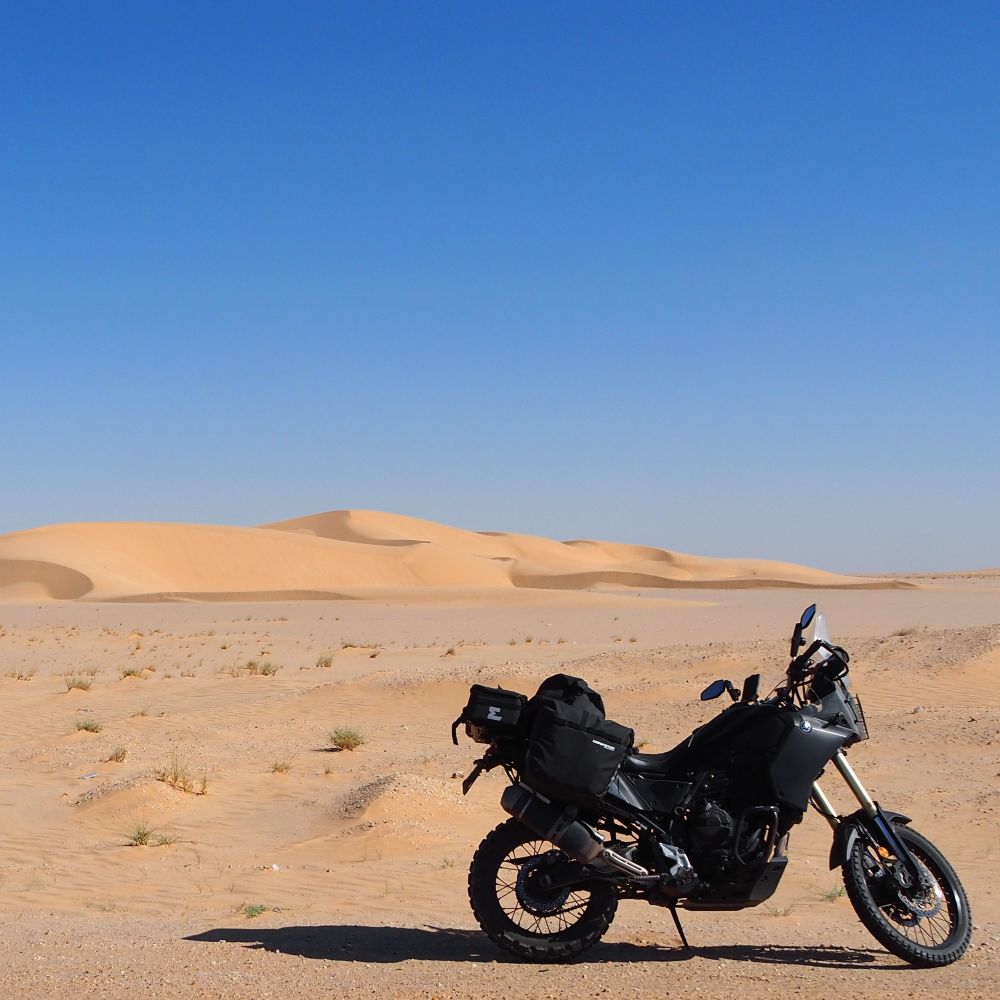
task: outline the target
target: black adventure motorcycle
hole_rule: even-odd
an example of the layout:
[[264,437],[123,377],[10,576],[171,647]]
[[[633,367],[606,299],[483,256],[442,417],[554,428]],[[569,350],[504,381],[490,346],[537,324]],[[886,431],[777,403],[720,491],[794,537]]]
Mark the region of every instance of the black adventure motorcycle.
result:
[[[465,793],[482,772],[501,766],[511,782],[500,801],[511,817],[482,840],[469,869],[469,895],[473,911],[484,932],[502,948],[528,961],[555,962],[574,958],[596,943],[609,928],[620,899],[638,899],[669,909],[684,946],[689,947],[676,910],[738,910],[759,905],[773,895],[786,866],[789,834],[811,804],[833,828],[830,868],[841,867],[847,894],[861,922],[885,948],[914,966],[933,967],[956,962],[968,948],[972,926],[968,899],[945,855],[911,827],[909,817],[883,809],[867,794],[844,751],[869,736],[861,704],[850,688],[847,651],[831,643],[824,618],[812,604],[794,627],[786,679],[767,697],[758,697],[760,674],[747,677],[741,692],[729,680],[718,680],[701,692],[702,701],[728,694],[734,702],[673,749],[659,754],[632,753],[633,730],[606,719],[602,698],[579,679],[559,674],[543,683],[535,697],[476,684],[451,736],[464,721],[468,736],[490,746],[463,784]],[[840,816],[816,781],[831,762],[860,804],[858,811]]]

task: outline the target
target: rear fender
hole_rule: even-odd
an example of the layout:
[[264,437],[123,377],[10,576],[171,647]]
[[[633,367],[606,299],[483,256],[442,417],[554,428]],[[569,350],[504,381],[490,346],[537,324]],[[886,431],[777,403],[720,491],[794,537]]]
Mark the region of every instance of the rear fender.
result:
[[[862,809],[842,820],[835,830],[833,842],[830,853],[829,866],[831,870],[843,866],[850,856],[861,826],[870,824],[871,820]],[[900,825],[906,825],[911,822],[911,818],[902,814],[886,810],[880,810],[881,815],[890,823]]]

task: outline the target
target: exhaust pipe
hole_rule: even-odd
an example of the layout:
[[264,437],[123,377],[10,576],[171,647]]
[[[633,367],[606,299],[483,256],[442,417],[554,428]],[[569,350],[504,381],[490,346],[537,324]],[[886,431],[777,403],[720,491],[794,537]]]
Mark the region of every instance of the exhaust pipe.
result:
[[501,806],[508,813],[544,839],[551,842],[581,864],[589,864],[599,857],[603,849],[603,837],[583,823],[575,820],[576,808],[571,806],[562,807],[547,801],[525,787],[519,785],[508,787],[501,796]]
[[523,785],[508,786],[501,796],[501,805],[504,810],[542,838],[551,842],[574,860],[604,874],[620,875],[624,874],[639,878],[649,874],[645,868],[604,847],[603,837],[588,825],[575,819],[577,811],[573,806],[560,806],[546,800]]

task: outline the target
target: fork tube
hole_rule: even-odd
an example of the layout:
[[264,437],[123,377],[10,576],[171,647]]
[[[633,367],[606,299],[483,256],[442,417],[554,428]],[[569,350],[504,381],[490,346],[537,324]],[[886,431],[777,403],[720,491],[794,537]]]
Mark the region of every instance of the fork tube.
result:
[[835,831],[840,823],[838,815],[827,797],[815,782],[812,786],[811,798],[816,808],[819,812],[828,822]]
[[840,750],[833,756],[833,763],[840,773],[861,805],[864,812],[870,817],[874,817],[877,813],[877,807],[849,763],[844,752]]

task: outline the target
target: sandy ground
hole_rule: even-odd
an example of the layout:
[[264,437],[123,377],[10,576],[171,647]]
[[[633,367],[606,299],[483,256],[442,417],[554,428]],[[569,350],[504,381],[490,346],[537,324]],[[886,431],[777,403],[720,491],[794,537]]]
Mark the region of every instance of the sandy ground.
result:
[[[987,996],[1000,984],[1000,833],[1000,576],[921,578],[914,590],[648,590],[596,593],[519,589],[507,593],[439,590],[367,600],[254,603],[25,603],[0,605],[0,691],[7,711],[0,746],[6,766],[0,776],[0,989],[8,997],[265,997],[348,996],[451,997],[695,995]],[[769,905],[740,914],[685,914],[693,954],[680,950],[668,915],[636,902],[623,903],[607,938],[572,967],[525,966],[506,959],[476,928],[464,893],[467,865],[477,842],[501,819],[499,776],[484,776],[465,800],[458,785],[476,755],[473,743],[452,747],[448,730],[474,681],[528,689],[558,668],[584,676],[605,694],[610,715],[635,727],[647,750],[669,748],[716,708],[696,701],[702,685],[720,675],[739,679],[758,668],[776,682],[793,618],[813,598],[828,613],[835,638],[852,650],[855,687],[864,699],[873,738],[850,752],[853,764],[882,803],[905,813],[952,858],[970,893],[976,929],[968,957],[944,971],[912,971],[884,952],[861,927],[826,863],[830,831],[813,815],[793,833],[790,870]],[[339,725],[361,728],[369,742],[353,752],[333,752],[327,734]],[[824,779],[825,790],[846,812],[853,807],[835,775]],[[128,846],[142,825],[152,829],[148,846]],[[175,771],[180,789],[156,779],[162,771]]]

